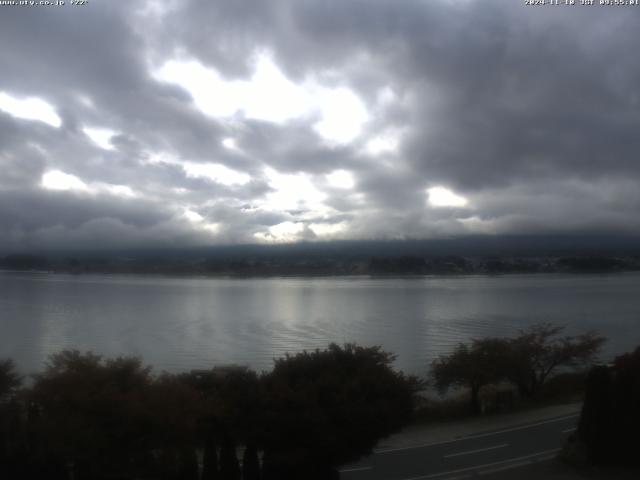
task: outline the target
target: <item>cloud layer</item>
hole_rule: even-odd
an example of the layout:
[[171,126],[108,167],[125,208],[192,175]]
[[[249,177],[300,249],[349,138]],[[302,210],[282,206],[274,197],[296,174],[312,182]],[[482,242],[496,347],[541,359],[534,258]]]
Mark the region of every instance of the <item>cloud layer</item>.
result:
[[235,1],[155,0],[128,5],[96,1],[85,7],[0,7],[0,40],[5,47],[0,52],[0,249],[207,245],[211,244],[336,239],[423,238],[463,234],[600,233],[640,233],[640,135],[640,62],[634,49],[640,40],[640,8],[587,6],[532,7],[507,0],[451,0]]

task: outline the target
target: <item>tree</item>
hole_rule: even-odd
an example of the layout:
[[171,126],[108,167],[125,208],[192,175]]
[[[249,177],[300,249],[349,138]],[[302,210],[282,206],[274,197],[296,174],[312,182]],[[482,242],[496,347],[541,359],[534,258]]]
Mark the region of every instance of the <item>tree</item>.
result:
[[12,360],[2,360],[0,363],[0,477],[5,478],[11,478],[12,476],[18,476],[16,469],[16,458],[12,451],[23,442],[18,441],[20,429],[20,409],[17,403],[12,401],[15,392],[21,385],[21,377],[16,373],[14,364]]
[[242,480],[260,480],[260,467],[257,448],[255,444],[252,443],[247,445],[244,451],[243,457]]
[[203,444],[212,438],[221,444],[229,435],[240,442],[248,443],[254,441],[259,434],[260,427],[259,422],[263,411],[261,387],[258,375],[247,367],[237,366],[228,366],[196,371],[180,375],[179,379],[199,394],[202,401],[202,417],[199,422]]
[[470,404],[471,411],[478,414],[481,410],[479,396],[481,387],[498,381],[505,376],[505,364],[510,352],[509,342],[505,339],[499,338],[472,339],[471,345],[459,343],[452,354],[445,356],[441,356],[431,363],[431,373],[437,388],[443,393],[451,386],[469,387],[471,393]]
[[483,386],[505,380],[510,380],[524,397],[534,397],[550,376],[560,367],[574,367],[586,365],[594,360],[605,339],[592,331],[576,336],[559,336],[565,327],[542,323],[521,331],[517,337],[488,337],[472,340],[470,345],[460,343],[450,355],[442,356],[433,362],[431,375],[440,391],[444,391],[455,385],[469,388],[471,393],[471,410],[476,413],[480,411],[479,393]]
[[128,470],[136,457],[141,457],[150,447],[148,406],[150,395],[150,368],[143,366],[138,358],[119,358],[105,361],[97,355],[75,351],[63,351],[50,357],[43,373],[37,376],[28,397],[34,411],[41,412],[33,422],[40,445],[53,455],[62,457],[75,463],[79,479],[84,475],[93,476],[94,472],[123,474]]
[[575,336],[559,336],[564,330],[565,326],[557,326],[547,323],[541,323],[520,331],[520,335],[510,341],[510,347],[511,353],[508,359],[507,367],[507,378],[517,386],[521,395],[527,397],[534,397],[545,382],[558,368],[583,366],[593,362],[606,339],[593,332],[589,332]]
[[223,442],[220,453],[220,480],[240,480],[241,475],[240,468],[236,452],[236,447],[235,443],[231,437],[227,436]]
[[640,458],[638,454],[638,431],[640,431],[640,347],[615,359],[612,366],[594,366],[589,373],[584,403],[578,427],[578,439],[585,448],[587,459],[592,463],[598,465],[617,465],[636,466],[640,465]]
[[12,395],[15,391],[22,384],[22,379],[15,370],[15,365],[13,361],[9,359],[0,361],[0,401],[4,400]]
[[195,449],[191,448],[183,448],[180,450],[179,461],[179,469],[178,476],[179,480],[198,480],[199,476],[198,473],[198,461]]
[[611,456],[611,444],[613,425],[613,414],[611,394],[611,387],[613,376],[610,368],[606,366],[593,366],[589,372],[586,383],[585,397],[577,430],[578,436],[585,444],[587,457],[593,464],[601,464]]
[[[420,385],[417,380],[394,370],[391,365],[395,357],[377,347],[366,348],[350,344],[342,346],[331,344],[328,349],[301,353],[276,360],[273,371],[264,377],[266,399],[264,447],[265,452],[264,465],[266,478],[278,472],[279,478],[310,478],[311,472],[323,472],[323,479],[338,465],[352,461],[371,451],[379,439],[401,428],[409,419],[413,410],[414,394]],[[300,470],[301,476],[296,477],[291,470]],[[283,462],[287,463],[288,473],[283,472]]]
[[219,474],[217,450],[216,445],[213,439],[210,437],[205,440],[203,459],[202,480],[216,480],[220,478]]

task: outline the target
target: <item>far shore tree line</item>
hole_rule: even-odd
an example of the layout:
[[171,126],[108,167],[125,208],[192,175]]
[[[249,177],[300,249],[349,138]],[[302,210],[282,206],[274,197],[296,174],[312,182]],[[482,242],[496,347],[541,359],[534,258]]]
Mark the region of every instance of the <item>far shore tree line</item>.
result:
[[[136,479],[180,480],[339,479],[338,467],[370,453],[378,441],[405,426],[412,419],[420,392],[430,383],[443,391],[455,385],[468,388],[471,412],[480,413],[480,391],[488,385],[507,382],[524,398],[537,398],[549,379],[565,369],[590,366],[605,340],[594,332],[573,336],[563,335],[563,327],[540,323],[513,337],[487,337],[460,344],[448,355],[440,357],[431,364],[431,383],[406,375],[392,368],[395,357],[379,348],[332,344],[326,349],[289,355],[276,360],[272,371],[259,374],[245,367],[221,367],[178,374],[155,374],[137,358],[125,357],[106,359],[94,354],[68,350],[52,355],[42,371],[26,386],[10,360],[0,361],[0,478],[79,480]],[[632,357],[616,360],[627,373],[589,382],[588,392],[601,385],[598,396],[586,403],[580,430],[583,439],[601,438],[602,428],[582,426],[605,421],[600,406],[623,403],[623,393],[633,389],[638,408],[640,348]],[[615,393],[617,400],[604,400],[604,390]]]
[[12,254],[0,257],[0,269],[15,271],[41,271],[78,274],[87,273],[117,273],[230,276],[288,276],[367,275],[380,276],[481,274],[586,273],[610,273],[640,270],[640,256],[581,255],[575,256],[524,256],[496,255],[467,257],[456,255],[379,255],[370,256],[355,250],[350,253],[302,253],[295,255],[286,255],[264,252],[255,254],[217,255],[172,254],[168,253],[140,256],[133,253],[120,255],[86,255],[65,257],[57,256],[49,258],[41,255],[27,254]]

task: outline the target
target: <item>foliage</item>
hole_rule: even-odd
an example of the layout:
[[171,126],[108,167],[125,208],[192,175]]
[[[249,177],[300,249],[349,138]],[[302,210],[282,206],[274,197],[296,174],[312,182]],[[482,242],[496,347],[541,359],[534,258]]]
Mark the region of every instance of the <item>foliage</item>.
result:
[[189,385],[184,383],[179,376],[164,373],[153,380],[147,388],[146,403],[146,427],[149,437],[149,443],[157,448],[179,449],[185,447],[195,447],[199,421],[203,414],[204,408],[198,393]]
[[135,358],[120,358],[104,361],[100,356],[76,351],[64,351],[51,357],[44,372],[36,377],[29,396],[32,407],[31,424],[38,434],[41,445],[54,453],[74,460],[81,467],[85,465],[93,470],[121,468],[131,462],[133,458],[147,446],[150,439],[147,424],[148,389],[150,382],[150,369],[142,366],[140,360]]
[[224,368],[215,368],[207,370],[201,370],[179,375],[180,381],[187,385],[199,394],[201,403],[200,422],[202,439],[210,439],[215,436],[220,443],[232,434],[237,439],[245,441],[254,441],[259,435],[261,417],[263,409],[263,402],[260,381],[257,374],[246,367],[231,366]]
[[610,369],[605,366],[594,366],[588,374],[586,391],[578,429],[578,434],[585,442],[587,446],[587,456],[596,464],[601,463],[601,459],[609,456],[611,417],[612,413],[610,392],[611,388],[612,377]]
[[625,354],[616,358],[612,367],[602,366],[594,367],[589,374],[586,394],[578,430],[578,437],[585,444],[588,461],[598,465],[640,465],[637,449],[637,436],[640,429],[640,346],[634,352]]
[[[111,478],[142,478],[193,479],[198,478],[196,450],[204,451],[202,478],[251,479],[260,478],[259,449],[264,452],[263,478],[336,478],[335,467],[368,452],[380,438],[401,427],[409,418],[413,409],[413,395],[420,383],[390,368],[394,357],[377,347],[369,348],[331,345],[327,350],[306,352],[276,360],[272,373],[260,375],[246,368],[221,368],[175,375],[166,373],[155,375],[136,358],[105,359],[98,355],[76,351],[63,351],[50,357],[42,373],[34,377],[33,385],[25,390],[20,402],[12,402],[12,448],[5,449],[4,434],[0,437],[0,475],[9,472],[9,478],[66,478],[68,473],[78,480],[97,480]],[[19,384],[11,362],[3,362],[8,393]],[[244,448],[244,472],[240,467],[236,453],[236,441]],[[73,472],[67,472],[67,465],[72,465]],[[2,471],[1,464],[11,465]]]
[[471,410],[476,413],[480,412],[479,394],[482,387],[498,381],[504,377],[505,362],[510,352],[510,346],[508,340],[497,338],[473,339],[470,346],[462,343],[458,344],[453,353],[447,356],[441,356],[432,363],[432,376],[436,386],[442,393],[453,385],[468,387],[471,392]]
[[534,397],[546,381],[559,367],[574,367],[588,364],[594,361],[598,352],[606,339],[593,332],[589,332],[575,336],[560,336],[565,327],[542,323],[533,326],[526,330],[521,331],[519,336],[511,340],[511,354],[507,359],[507,378],[515,384],[522,396]]
[[199,480],[197,455],[195,449],[191,448],[182,448],[180,451],[178,477],[179,480]]
[[205,442],[203,456],[202,480],[216,480],[220,479],[219,472],[217,450],[216,445],[210,437]]
[[241,474],[240,467],[236,452],[236,445],[230,437],[228,437],[223,441],[220,453],[220,480],[240,480]]
[[472,340],[470,345],[460,343],[451,354],[440,357],[431,363],[431,375],[438,390],[445,391],[452,386],[461,386],[469,388],[471,393],[471,409],[476,413],[480,411],[479,397],[480,389],[486,385],[509,379],[517,388],[523,397],[534,397],[551,377],[562,367],[575,367],[588,364],[594,360],[605,339],[592,331],[576,336],[560,336],[565,327],[542,323],[521,331],[519,335],[513,338],[486,337]]
[[243,471],[242,480],[260,480],[260,464],[258,456],[258,451],[256,445],[251,442],[245,449],[243,456]]
[[301,353],[276,360],[274,370],[264,378],[267,400],[265,434],[268,458],[274,463],[286,456],[288,462],[315,466],[313,470],[336,466],[354,460],[371,451],[379,439],[401,428],[409,419],[413,409],[413,397],[420,384],[414,377],[406,377],[390,368],[395,357],[377,347],[365,348],[350,344],[340,347],[332,343],[328,349]]
[[22,378],[17,373],[15,369],[15,365],[13,361],[9,359],[0,360],[0,401],[10,397],[22,383]]

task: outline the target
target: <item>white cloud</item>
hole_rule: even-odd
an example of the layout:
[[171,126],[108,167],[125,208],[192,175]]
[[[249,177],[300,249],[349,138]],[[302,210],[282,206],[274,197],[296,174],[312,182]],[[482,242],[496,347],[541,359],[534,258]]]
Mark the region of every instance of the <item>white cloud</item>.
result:
[[427,189],[428,197],[428,201],[431,206],[438,207],[463,207],[467,205],[468,201],[465,197],[461,196],[442,186],[438,186]]
[[294,222],[288,221],[269,227],[267,232],[259,232],[254,234],[254,237],[259,240],[277,242],[291,242],[299,240],[305,229],[303,222]]
[[365,153],[375,156],[387,153],[396,153],[398,150],[400,142],[400,132],[393,130],[388,130],[370,139],[365,145]]
[[61,126],[62,122],[61,118],[57,115],[53,107],[46,102],[38,98],[32,97],[24,99],[18,99],[9,95],[4,92],[0,92],[0,110],[1,110],[17,118],[40,121],[57,128]]
[[141,4],[136,12],[139,16],[145,17],[145,20],[151,18],[157,20],[161,20],[166,16],[178,8],[181,2],[174,0],[148,0]]
[[222,141],[222,145],[226,148],[230,150],[239,150],[239,149],[234,138],[226,138]]
[[362,130],[364,124],[368,119],[368,114],[364,105],[354,93],[345,88],[339,88],[334,90],[329,90],[323,89],[318,97],[320,104],[320,108],[322,119],[314,125],[314,129],[325,139],[340,144],[346,144],[351,142],[359,136]]
[[55,190],[68,191],[72,190],[77,191],[88,192],[89,189],[88,185],[76,176],[57,170],[53,170],[43,174],[41,181],[42,187],[49,190]]
[[110,140],[117,132],[109,129],[103,128],[96,128],[84,127],[83,131],[95,144],[101,148],[108,150],[113,150],[114,148]]
[[288,80],[267,57],[259,57],[256,63],[254,74],[250,81],[226,81],[213,69],[204,66],[195,60],[185,61],[170,60],[154,73],[155,79],[180,85],[190,93],[197,108],[207,115],[218,117],[230,117],[242,111],[246,117],[278,123],[301,116],[307,111],[308,103],[304,91]]
[[190,221],[196,223],[201,222],[205,219],[200,214],[192,210],[187,209],[189,210],[185,210],[184,215],[184,217],[188,219]]
[[251,177],[245,173],[234,170],[220,164],[208,163],[182,162],[181,164],[189,177],[199,177],[208,178],[218,183],[226,185],[242,185],[247,183],[250,181]]
[[350,189],[354,187],[355,183],[353,176],[350,171],[342,170],[336,170],[331,173],[326,175],[326,178],[329,184],[333,187],[344,189]]
[[129,186],[105,183],[106,182],[94,182],[88,183],[74,175],[63,172],[59,170],[51,170],[44,173],[41,179],[41,187],[48,190],[69,191],[73,191],[88,194],[107,194],[123,198],[134,198],[138,196]]
[[101,183],[94,183],[89,186],[93,187],[97,191],[106,192],[114,196],[129,198],[133,198],[138,196],[129,186]]
[[[251,179],[250,175],[230,168],[218,163],[208,162],[201,163],[197,162],[182,160],[171,154],[163,152],[155,153],[147,152],[147,162],[150,164],[166,164],[180,166],[190,178],[207,178],[218,183],[230,186],[235,185],[242,185],[248,183]],[[180,193],[187,193],[185,189]]]
[[194,228],[208,234],[217,234],[220,229],[220,224],[207,222],[205,218],[197,212],[187,207],[182,214],[182,217],[186,219]]
[[485,220],[477,216],[472,216],[470,217],[457,219],[470,233],[495,234],[496,232],[496,226],[497,222],[496,219]]
[[258,54],[255,58],[254,72],[250,80],[224,80],[216,70],[209,68],[194,60],[169,60],[151,74],[156,80],[180,85],[190,93],[197,108],[207,115],[225,118],[241,114],[248,118],[281,124],[294,119],[318,116],[319,120],[312,127],[324,139],[330,142],[340,144],[349,143],[359,136],[365,123],[369,117],[366,107],[356,94],[344,87],[328,88],[321,86],[313,78],[298,85],[288,79],[267,54]]
[[313,210],[321,210],[323,207],[322,202],[326,199],[326,195],[317,188],[307,174],[282,174],[271,168],[267,168],[265,171],[270,187],[275,190],[267,194],[263,207],[270,210],[282,211],[302,209]]
[[341,222],[333,224],[329,223],[313,223],[308,226],[318,237],[333,237],[346,232],[347,228],[347,222]]

